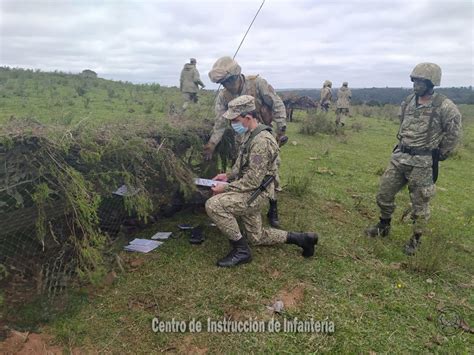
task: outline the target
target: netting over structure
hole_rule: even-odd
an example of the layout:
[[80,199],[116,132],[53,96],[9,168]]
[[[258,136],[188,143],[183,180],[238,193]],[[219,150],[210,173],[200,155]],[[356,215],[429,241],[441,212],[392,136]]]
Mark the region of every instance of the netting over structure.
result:
[[132,218],[144,221],[160,218],[177,204],[194,198],[196,193],[192,183],[193,173],[201,163],[201,146],[211,128],[207,125],[182,121],[154,127],[136,124],[101,127],[77,127],[72,130],[59,127],[46,127],[30,120],[13,120],[0,129],[0,281],[6,302],[19,303],[33,294],[46,294],[52,297],[65,289],[78,276],[92,278],[103,266],[102,252],[104,245],[118,234],[125,219]]

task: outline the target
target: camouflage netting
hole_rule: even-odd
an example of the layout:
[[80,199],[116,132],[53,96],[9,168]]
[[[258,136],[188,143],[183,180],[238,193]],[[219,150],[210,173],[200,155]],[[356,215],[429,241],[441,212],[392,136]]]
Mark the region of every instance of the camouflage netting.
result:
[[[173,206],[200,196],[191,181],[194,176],[200,174],[202,144],[207,139],[211,126],[209,122],[196,122],[175,116],[166,123],[123,124],[98,128],[88,125],[80,124],[72,128],[45,126],[30,120],[13,120],[0,129],[0,286],[23,284],[27,292],[54,294],[66,287],[73,276],[80,276],[92,280],[104,270],[102,249],[118,232],[124,221],[128,218],[144,221],[154,220],[172,212]],[[22,302],[17,296],[7,294],[12,288],[6,286],[4,298]],[[121,187],[121,193],[115,193]]]

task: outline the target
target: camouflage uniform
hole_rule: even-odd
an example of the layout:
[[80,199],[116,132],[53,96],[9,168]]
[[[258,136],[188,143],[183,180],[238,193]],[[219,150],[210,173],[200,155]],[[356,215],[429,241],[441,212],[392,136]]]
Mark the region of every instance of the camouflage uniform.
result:
[[225,130],[229,127],[227,120],[222,116],[227,109],[230,101],[242,95],[249,95],[255,98],[260,121],[264,123],[268,123],[264,117],[267,113],[262,112],[266,109],[271,111],[272,118],[276,125],[276,134],[286,128],[286,112],[285,107],[281,99],[275,92],[272,86],[264,79],[258,76],[242,76],[244,83],[241,92],[235,96],[225,88],[219,92],[215,106],[215,122],[209,142],[217,145],[221,140]]
[[349,114],[351,95],[352,97],[351,91],[348,87],[348,83],[344,82],[342,86],[337,92],[336,113],[336,123],[337,125],[341,124],[344,125],[345,117]]
[[[461,136],[461,115],[455,104],[449,99],[443,95],[434,92],[427,103],[419,104],[418,97],[414,94],[408,96],[401,106],[401,122],[398,135],[399,143],[394,150],[388,167],[382,177],[379,191],[376,200],[381,212],[381,220],[389,220],[395,208],[395,194],[408,184],[412,206],[413,234],[420,237],[425,231],[427,222],[430,216],[429,202],[435,193],[435,187],[433,179],[433,166],[433,158],[439,149],[439,160],[445,160],[456,146]],[[435,85],[439,85],[441,76],[441,70],[437,65],[430,63],[422,63],[416,66],[411,76],[412,80],[417,79],[416,72],[421,71],[430,73],[433,69],[436,75],[430,80]],[[425,79],[420,73],[421,79]]]
[[[432,174],[432,157],[431,151],[439,147],[441,157],[445,158],[455,148],[461,133],[461,115],[456,106],[452,101],[435,93],[427,104],[418,106],[416,96],[412,95],[408,98],[409,102],[401,103],[405,108],[404,118],[399,129],[400,143],[394,151],[388,167],[382,177],[379,192],[377,196],[377,203],[381,211],[381,218],[390,218],[395,208],[395,194],[408,184],[412,206],[412,218],[414,222],[414,233],[422,233],[425,225],[430,216],[429,203],[430,198],[434,196],[435,190]],[[419,149],[419,152],[430,151],[429,155],[410,154],[401,150],[405,147]],[[438,95],[441,97],[442,103],[440,107],[434,107],[433,102]],[[430,129],[430,117],[433,116]]]
[[325,111],[327,112],[331,103],[332,97],[332,92],[331,88],[332,86],[332,82],[328,80],[327,80],[323,83],[323,87],[321,91],[320,100],[320,104],[321,110]]
[[192,57],[190,63],[186,63],[183,68],[181,72],[180,79],[180,90],[183,94],[185,102],[183,106],[184,109],[188,106],[189,102],[195,103],[199,102],[198,101],[197,93],[200,85],[203,89],[205,86],[200,79],[200,75],[196,67],[196,60]]
[[[253,76],[245,76],[241,74],[241,69],[237,62],[229,57],[223,57],[217,60],[209,74],[211,81],[221,83],[231,77],[240,77],[242,80],[242,85],[239,92],[234,94],[225,88],[219,92],[215,105],[215,113],[216,117],[211,136],[206,146],[212,149],[220,142],[225,131],[229,126],[228,121],[222,116],[228,108],[229,102],[238,97],[244,95],[248,95],[254,97],[258,120],[267,125],[271,125],[275,121],[276,127],[274,134],[278,141],[283,137],[286,130],[286,110],[282,100],[275,92],[272,86],[264,79],[257,75]],[[276,197],[274,192],[269,195],[270,201],[270,208],[268,214],[270,221],[273,226],[279,226]],[[236,136],[235,146],[239,146],[242,142],[240,137]],[[278,174],[275,181],[277,191],[280,185],[280,180]],[[281,161],[279,156],[276,161],[279,167]]]
[[[261,211],[262,206],[274,192],[274,181],[248,206],[247,202],[254,191],[258,189],[265,176],[269,175],[276,176],[278,169],[276,158],[279,153],[279,147],[273,135],[263,127],[259,126],[254,130],[244,134],[237,159],[231,172],[227,174],[229,183],[225,188],[225,192],[212,197],[206,202],[206,210],[209,216],[216,224],[219,229],[231,240],[238,240],[241,236],[240,229],[236,218],[240,217],[247,239],[255,245],[271,245],[285,242],[288,232],[271,228],[263,228],[262,224]],[[239,108],[249,105],[253,105],[253,100],[249,101],[250,96],[244,95],[231,102]],[[222,117],[228,121],[232,114],[237,115],[245,111],[235,112],[230,109]]]
[[237,217],[241,219],[243,228],[248,241],[255,245],[268,245],[284,243],[287,237],[287,231],[270,228],[264,228],[262,224],[261,209],[268,199],[274,192],[274,185],[273,181],[249,206],[247,202],[252,194],[260,185],[265,175],[275,175],[278,169],[275,159],[279,152],[278,144],[270,132],[264,130],[254,137],[247,149],[244,150],[252,132],[247,132],[243,138],[243,143],[240,147],[237,160],[228,176],[230,182],[227,186],[224,193],[211,197],[206,203],[206,210],[209,216],[216,224],[219,229],[231,240],[238,240],[241,235]]
[[[210,198],[206,203],[206,210],[209,216],[229,239],[232,248],[227,256],[217,261],[217,267],[231,267],[252,261],[251,251],[248,245],[248,241],[255,245],[270,245],[284,243],[297,245],[303,249],[302,253],[304,257],[312,257],[319,237],[316,233],[307,233],[289,232],[272,228],[266,228],[262,227],[261,208],[263,204],[274,191],[274,181],[268,178],[276,176],[278,169],[277,159],[279,152],[279,147],[268,126],[257,123],[255,97],[248,95],[243,95],[229,102],[229,109],[222,115],[224,119],[229,120],[234,131],[243,137],[243,143],[240,147],[238,157],[230,173],[226,174],[220,174],[214,179],[231,182],[225,186],[221,185],[211,188],[217,195]],[[241,219],[243,230],[242,234],[240,230],[237,218]],[[267,182],[266,187],[261,189],[263,181]],[[252,196],[256,191],[260,194]]]

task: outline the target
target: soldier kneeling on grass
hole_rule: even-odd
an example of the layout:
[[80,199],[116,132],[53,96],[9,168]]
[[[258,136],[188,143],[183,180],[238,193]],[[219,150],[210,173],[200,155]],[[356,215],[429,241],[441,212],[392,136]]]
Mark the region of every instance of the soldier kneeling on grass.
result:
[[[217,184],[211,188],[214,194],[206,203],[206,209],[207,213],[221,231],[229,238],[232,248],[228,255],[222,259],[218,260],[217,265],[221,267],[229,267],[251,262],[251,251],[246,240],[255,245],[271,245],[285,243],[297,245],[303,249],[302,255],[306,257],[313,256],[318,237],[317,233],[303,233],[289,232],[272,228],[266,228],[262,227],[261,209],[269,197],[274,191],[274,179],[278,169],[276,159],[279,153],[278,143],[273,136],[269,127],[258,123],[254,98],[249,95],[243,95],[229,102],[228,109],[223,116],[230,121],[235,132],[243,137],[238,157],[230,173],[217,175],[214,180],[228,182],[228,184]],[[241,220],[245,236],[241,233],[237,219]]]
[[454,149],[459,141],[461,134],[461,115],[455,104],[445,96],[434,92],[433,88],[440,85],[441,75],[441,68],[435,63],[419,63],[413,70],[410,76],[413,85],[414,93],[408,96],[402,104],[400,112],[400,127],[397,137],[399,141],[392,154],[391,160],[381,179],[381,183],[376,200],[381,212],[379,222],[366,230],[366,234],[373,237],[380,236],[386,237],[390,231],[391,216],[395,209],[395,195],[407,184],[412,205],[413,234],[405,246],[404,251],[406,255],[413,255],[420,243],[421,237],[426,231],[426,225],[430,215],[429,202],[435,191],[435,184],[438,173],[438,162],[446,159]]

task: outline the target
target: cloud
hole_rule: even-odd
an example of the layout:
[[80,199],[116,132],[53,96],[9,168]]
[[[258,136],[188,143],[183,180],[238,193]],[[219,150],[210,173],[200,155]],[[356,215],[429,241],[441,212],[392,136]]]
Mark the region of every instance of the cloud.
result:
[[[245,74],[261,74],[276,88],[321,87],[323,81],[330,78],[336,86],[343,81],[349,81],[351,87],[410,86],[408,75],[414,65],[423,61],[434,61],[443,67],[443,86],[472,86],[473,2],[465,0],[439,1],[374,1],[339,1],[267,0],[241,48],[237,58]],[[72,72],[79,72],[86,68],[94,70],[102,77],[135,82],[155,82],[170,86],[177,85],[182,65],[192,57],[196,57],[203,81],[212,88],[207,73],[219,56],[233,55],[260,4],[256,1],[205,0],[201,1],[90,1],[2,0],[0,14],[0,60],[2,65]]]

